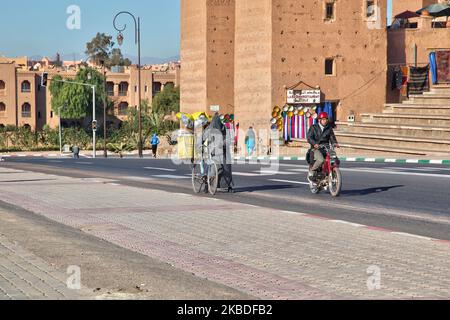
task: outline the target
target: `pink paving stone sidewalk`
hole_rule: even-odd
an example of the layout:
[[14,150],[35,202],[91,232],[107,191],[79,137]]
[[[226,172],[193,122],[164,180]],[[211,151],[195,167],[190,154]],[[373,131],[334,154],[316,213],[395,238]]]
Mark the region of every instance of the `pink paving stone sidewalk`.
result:
[[[24,208],[131,250],[153,257],[200,276],[264,299],[412,299],[419,298],[450,299],[450,244],[412,235],[374,230],[367,227],[322,219],[317,219],[313,216],[182,194],[117,185],[112,180],[96,179],[76,179],[0,168],[0,188],[1,200]],[[12,185],[6,181],[17,181]]]

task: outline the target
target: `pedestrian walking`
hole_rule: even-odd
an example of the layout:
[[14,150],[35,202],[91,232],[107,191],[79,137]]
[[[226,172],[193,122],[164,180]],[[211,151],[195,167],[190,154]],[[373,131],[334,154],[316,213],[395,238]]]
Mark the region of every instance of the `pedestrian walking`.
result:
[[256,144],[256,135],[254,131],[252,125],[247,132],[245,139],[245,143],[247,148],[247,152],[248,156],[252,156],[255,150]]
[[74,146],[72,147],[73,157],[75,159],[79,159],[79,148],[78,146]]
[[157,152],[158,146],[160,143],[160,141],[156,133],[152,136],[152,137],[150,142],[152,147],[153,158],[156,158],[157,156]]

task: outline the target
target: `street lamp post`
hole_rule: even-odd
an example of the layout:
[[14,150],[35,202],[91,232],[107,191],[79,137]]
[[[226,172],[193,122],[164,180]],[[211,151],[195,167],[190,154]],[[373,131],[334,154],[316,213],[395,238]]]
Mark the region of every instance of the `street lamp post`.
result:
[[106,70],[105,65],[103,65],[104,71],[104,89],[105,95],[103,103],[103,117],[104,137],[104,143],[103,148],[104,146],[104,157],[106,158],[108,157],[107,152],[107,145],[106,141],[107,137],[107,123],[106,116],[107,100],[107,96],[106,98],[107,92],[107,81]]
[[61,119],[62,117],[61,110],[65,108],[65,106],[61,106],[57,109],[59,109],[59,136],[60,152],[61,157],[62,155],[62,124]]
[[[95,85],[93,85],[91,86],[93,93],[93,98],[92,102],[93,112],[92,129],[93,133],[93,159],[96,159],[96,132],[97,128],[96,113],[96,107],[95,103],[96,93],[96,89]],[[90,72],[88,74],[88,80],[92,80],[92,76]]]
[[141,117],[142,119],[141,102],[141,53],[140,20],[139,16],[137,19],[132,13],[126,11],[122,11],[117,14],[114,18],[113,23],[114,28],[119,32],[117,38],[119,45],[122,45],[124,38],[122,32],[127,29],[125,24],[122,28],[118,28],[116,24],[116,20],[118,16],[122,14],[126,14],[130,15],[133,19],[135,24],[135,44],[137,45],[138,51],[138,92],[139,96],[138,103],[138,119],[139,141],[138,149],[139,151],[139,157],[143,159],[143,152],[142,129],[142,122]]
[[96,132],[97,128],[96,123],[96,117],[95,102],[95,98],[96,94],[95,90],[95,86],[96,85],[92,86],[93,94],[93,123],[92,127],[93,131],[93,159],[96,159]]

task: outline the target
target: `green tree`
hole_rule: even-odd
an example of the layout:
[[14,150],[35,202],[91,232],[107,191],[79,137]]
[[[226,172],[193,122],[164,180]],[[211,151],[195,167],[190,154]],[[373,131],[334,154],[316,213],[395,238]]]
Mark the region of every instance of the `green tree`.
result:
[[50,92],[52,96],[52,109],[55,114],[59,116],[59,109],[62,105],[66,107],[62,110],[62,117],[69,119],[80,119],[88,116],[92,116],[92,89],[91,87],[70,83],[65,83],[60,81],[68,81],[82,83],[96,86],[96,112],[98,113],[103,110],[103,99],[107,97],[104,88],[103,75],[94,69],[90,68],[84,68],[79,71],[74,79],[64,79],[59,76],[54,76],[50,84]]
[[130,66],[132,63],[128,58],[124,58],[122,53],[119,48],[113,48],[115,44],[112,40],[112,36],[110,36],[104,33],[98,33],[91,41],[86,44],[86,50],[85,52],[89,57],[92,62],[98,65],[104,65],[109,68],[113,66]]
[[113,49],[112,50],[109,59],[107,60],[105,65],[108,67],[117,66],[129,66],[133,63],[128,58],[124,58],[120,49],[119,48],[115,48]]
[[98,33],[91,41],[86,44],[86,50],[85,52],[89,57],[91,61],[99,65],[101,61],[108,61],[114,44],[112,40],[112,36],[110,36],[104,33]]
[[175,87],[170,84],[165,86],[164,90],[158,93],[155,97],[152,104],[152,111],[159,114],[160,113],[167,115],[171,114],[173,112],[178,113],[180,110],[180,87]]

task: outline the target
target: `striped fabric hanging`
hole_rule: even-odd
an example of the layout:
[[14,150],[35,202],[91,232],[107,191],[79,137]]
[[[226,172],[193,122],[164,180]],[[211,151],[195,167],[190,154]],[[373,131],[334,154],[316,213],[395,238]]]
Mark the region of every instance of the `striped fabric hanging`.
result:
[[289,120],[288,116],[285,116],[284,119],[284,140],[287,141],[288,141],[289,133],[289,123],[288,119]]

